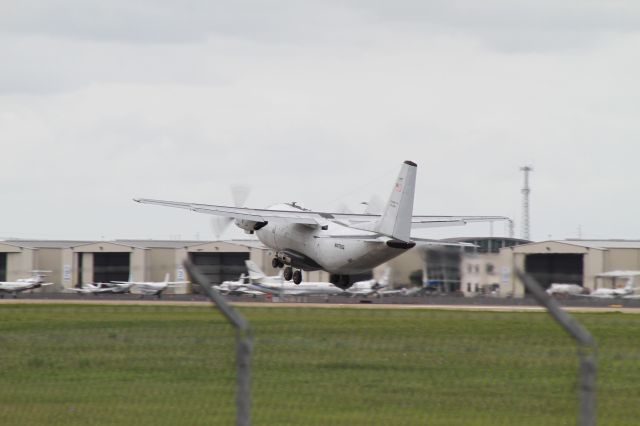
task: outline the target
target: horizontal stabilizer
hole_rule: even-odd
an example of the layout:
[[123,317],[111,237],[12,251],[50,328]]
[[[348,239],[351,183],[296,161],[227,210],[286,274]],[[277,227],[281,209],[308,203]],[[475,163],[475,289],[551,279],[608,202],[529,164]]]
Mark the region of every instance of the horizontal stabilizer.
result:
[[449,242],[440,240],[420,238],[412,237],[411,240],[421,245],[438,246],[466,247],[477,247],[477,245],[471,243],[459,242]]

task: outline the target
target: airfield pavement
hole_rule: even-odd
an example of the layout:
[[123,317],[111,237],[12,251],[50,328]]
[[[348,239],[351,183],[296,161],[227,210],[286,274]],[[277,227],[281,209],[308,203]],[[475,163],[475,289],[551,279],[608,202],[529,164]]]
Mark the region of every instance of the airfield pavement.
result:
[[[368,309],[425,309],[518,312],[532,312],[545,310],[530,298],[515,299],[497,298],[467,298],[447,296],[405,297],[400,296],[378,299],[348,298],[341,296],[332,296],[327,298],[323,296],[288,298],[284,300],[233,296],[226,296],[226,300],[234,306],[247,307],[257,306],[264,307],[307,307],[333,309],[347,308]],[[203,295],[165,295],[161,298],[153,297],[140,298],[139,295],[130,294],[112,295],[83,295],[59,293],[22,293],[16,299],[10,296],[0,299],[0,304],[96,304],[127,305],[206,306],[212,303]],[[569,312],[607,312],[640,313],[640,300],[582,299],[559,299],[560,304]]]

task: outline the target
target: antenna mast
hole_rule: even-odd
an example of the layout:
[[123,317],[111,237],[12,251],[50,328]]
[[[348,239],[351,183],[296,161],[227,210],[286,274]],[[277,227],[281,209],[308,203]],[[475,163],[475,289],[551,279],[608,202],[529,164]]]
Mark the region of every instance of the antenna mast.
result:
[[524,172],[524,185],[521,191],[523,198],[522,203],[522,238],[526,240],[530,240],[530,226],[529,197],[530,193],[529,180],[529,173],[534,169],[529,166],[524,166],[519,169]]

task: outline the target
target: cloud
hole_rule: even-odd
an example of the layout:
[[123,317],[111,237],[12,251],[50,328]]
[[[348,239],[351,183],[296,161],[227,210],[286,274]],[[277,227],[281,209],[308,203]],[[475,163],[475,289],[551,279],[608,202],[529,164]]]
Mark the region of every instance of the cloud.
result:
[[[205,234],[209,230],[207,218],[132,204],[131,197],[138,196],[216,203],[230,202],[229,185],[242,181],[254,187],[248,205],[257,207],[294,200],[316,209],[331,209],[346,201],[354,211],[373,194],[386,198],[402,160],[418,162],[417,214],[501,214],[519,218],[521,177],[517,168],[528,162],[536,168],[532,178],[533,233],[535,237],[573,235],[577,223],[597,235],[629,237],[636,231],[631,213],[639,207],[630,194],[637,193],[637,126],[640,62],[633,4],[628,3],[625,14],[595,2],[574,13],[570,7],[544,3],[528,6],[491,2],[470,11],[475,3],[445,2],[400,2],[391,9],[383,2],[286,3],[216,3],[110,3],[109,7],[94,3],[58,1],[36,8],[36,2],[4,3],[0,19],[0,55],[8,60],[0,70],[0,133],[7,142],[0,175],[7,184],[3,191],[5,230],[45,237],[54,229],[60,238],[88,235],[135,237]],[[613,222],[607,208],[623,203]],[[476,232],[462,228],[450,232]]]

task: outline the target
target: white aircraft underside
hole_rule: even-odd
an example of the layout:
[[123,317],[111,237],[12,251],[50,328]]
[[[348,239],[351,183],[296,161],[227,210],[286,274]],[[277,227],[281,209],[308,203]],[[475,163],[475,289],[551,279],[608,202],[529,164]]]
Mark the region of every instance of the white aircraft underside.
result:
[[283,282],[279,284],[261,284],[257,283],[249,284],[249,288],[266,293],[277,295],[304,296],[321,295],[334,295],[343,293],[343,290],[329,283],[305,283],[295,284],[292,282]]
[[[509,220],[501,216],[412,216],[417,165],[405,160],[382,215],[316,212],[304,209],[294,204],[280,204],[264,209],[256,209],[136,198],[136,202],[188,209],[197,212],[233,218],[236,225],[249,233],[255,233],[262,243],[277,252],[272,264],[279,267],[290,265],[285,270],[285,280],[291,279],[291,267],[307,271],[324,270],[332,274],[331,282],[347,289],[350,283],[349,275],[366,272],[414,247],[417,241],[429,244],[442,244],[434,240],[428,240],[412,237],[410,233],[412,228],[463,225],[467,222]],[[300,270],[293,273],[294,282],[299,284],[301,280]]]

